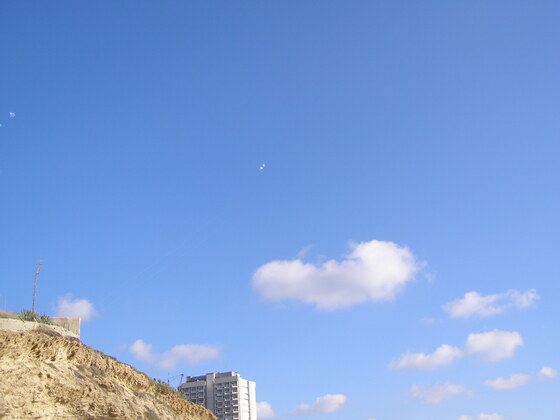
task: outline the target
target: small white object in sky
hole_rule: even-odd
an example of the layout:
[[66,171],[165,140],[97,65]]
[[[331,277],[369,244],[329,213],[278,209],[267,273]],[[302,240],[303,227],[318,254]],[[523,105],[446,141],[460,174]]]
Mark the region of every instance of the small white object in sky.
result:
[[15,112],[9,112],[9,116],[10,118],[14,118],[16,116]]
[[266,165],[264,164],[266,163],[262,163],[259,168],[259,172],[260,171],[264,170]]

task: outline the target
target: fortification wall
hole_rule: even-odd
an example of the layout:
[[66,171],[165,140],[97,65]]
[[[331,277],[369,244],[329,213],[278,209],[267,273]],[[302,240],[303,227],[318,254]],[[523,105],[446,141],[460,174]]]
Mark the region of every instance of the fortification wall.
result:
[[81,318],[56,317],[50,317],[51,321],[55,324],[66,329],[75,334],[79,337],[80,335],[80,328]]
[[11,331],[20,332],[36,330],[43,330],[41,331],[49,330],[54,331],[59,334],[63,336],[76,338],[80,339],[79,330],[79,317],[78,320],[78,333],[73,332],[68,329],[58,325],[48,325],[46,324],[28,321],[23,321],[15,319],[5,318],[0,318],[0,330],[4,330]]

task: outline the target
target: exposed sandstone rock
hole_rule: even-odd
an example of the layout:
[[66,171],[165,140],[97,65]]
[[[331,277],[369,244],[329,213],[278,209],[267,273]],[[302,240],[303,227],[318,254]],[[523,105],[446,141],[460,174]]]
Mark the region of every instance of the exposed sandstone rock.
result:
[[83,344],[77,339],[67,338],[48,331],[36,331],[22,332],[0,331],[0,419],[93,419],[174,420],[216,420],[211,412],[180,397],[167,386],[156,383],[137,370]]

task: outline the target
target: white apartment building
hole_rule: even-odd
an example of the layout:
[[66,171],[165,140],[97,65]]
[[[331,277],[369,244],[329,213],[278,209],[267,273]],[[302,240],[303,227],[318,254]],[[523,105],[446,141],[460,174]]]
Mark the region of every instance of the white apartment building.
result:
[[189,376],[186,378],[186,382],[179,386],[179,392],[184,395],[190,401],[204,406],[215,414],[219,420],[257,420],[256,398],[255,391],[256,386],[255,382],[244,379],[236,372],[225,372],[223,373],[209,373],[204,376],[193,377]]

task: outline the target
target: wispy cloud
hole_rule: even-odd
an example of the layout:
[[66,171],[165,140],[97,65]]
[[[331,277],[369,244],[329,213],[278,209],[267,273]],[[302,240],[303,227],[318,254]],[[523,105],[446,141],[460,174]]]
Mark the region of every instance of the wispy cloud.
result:
[[508,378],[497,378],[492,380],[488,380],[483,382],[488,386],[496,390],[509,390],[514,389],[520,387],[529,383],[530,379],[530,375],[517,374],[513,374]]
[[255,290],[263,299],[271,301],[294,300],[314,305],[318,308],[331,310],[347,307],[368,301],[393,300],[414,277],[421,265],[409,249],[391,242],[373,241],[352,245],[352,252],[341,261],[330,260],[321,264],[304,263],[301,259],[272,261],[259,267],[254,274],[252,283]]
[[297,406],[294,411],[294,415],[305,415],[324,414],[328,414],[333,413],[338,410],[346,403],[347,399],[346,395],[340,394],[328,394],[318,398],[311,404],[302,403]]
[[59,297],[57,302],[56,309],[56,316],[61,317],[79,317],[83,321],[88,321],[96,315],[96,312],[92,303],[85,299],[73,299],[71,295],[68,295],[64,297]]
[[314,246],[310,244],[305,246],[297,253],[296,258],[301,260],[301,259],[305,258],[305,257],[313,247]]
[[467,318],[475,316],[486,317],[496,315],[504,312],[509,309],[517,309],[526,308],[534,305],[540,297],[534,289],[522,292],[517,290],[509,290],[503,293],[488,295],[482,295],[474,291],[468,292],[460,299],[449,302],[442,307],[453,318]]
[[504,420],[504,416],[495,413],[493,414],[480,414],[476,417],[475,418],[465,415],[460,417],[458,420]]
[[540,379],[551,379],[556,377],[558,372],[554,369],[550,367],[542,367],[540,370],[538,375]]
[[394,370],[409,369],[434,369],[451,364],[453,362],[457,359],[463,357],[463,353],[461,349],[444,344],[443,344],[430,354],[420,353],[406,353],[390,363],[389,367]]
[[448,365],[465,356],[471,354],[480,354],[488,361],[493,362],[508,358],[513,356],[517,347],[523,345],[523,340],[520,334],[517,332],[495,330],[488,332],[469,335],[463,348],[455,347],[445,344],[440,346],[433,352],[428,354],[407,352],[389,363],[389,368],[394,370],[413,369],[434,369]]
[[277,416],[272,408],[272,406],[267,402],[263,401],[261,402],[257,402],[257,418],[262,419],[267,419],[274,418]]
[[140,360],[151,363],[163,369],[173,369],[180,364],[187,364],[192,365],[204,362],[211,359],[214,359],[220,356],[221,349],[219,347],[200,344],[180,344],[161,354],[153,352],[153,346],[138,338],[129,348],[129,352]]
[[410,393],[412,398],[422,401],[423,403],[432,405],[439,404],[446,400],[463,394],[468,395],[472,392],[462,385],[446,383],[447,384],[438,384],[432,387],[422,387],[418,385],[413,385],[410,389]]
[[9,117],[11,118],[15,118],[16,115],[15,112],[9,112]]
[[513,374],[508,378],[504,378],[500,377],[495,379],[485,381],[484,384],[498,391],[517,389],[516,388],[529,384],[532,380],[542,380],[551,379],[556,376],[556,371],[550,367],[542,367],[539,372],[533,375],[523,374]]

